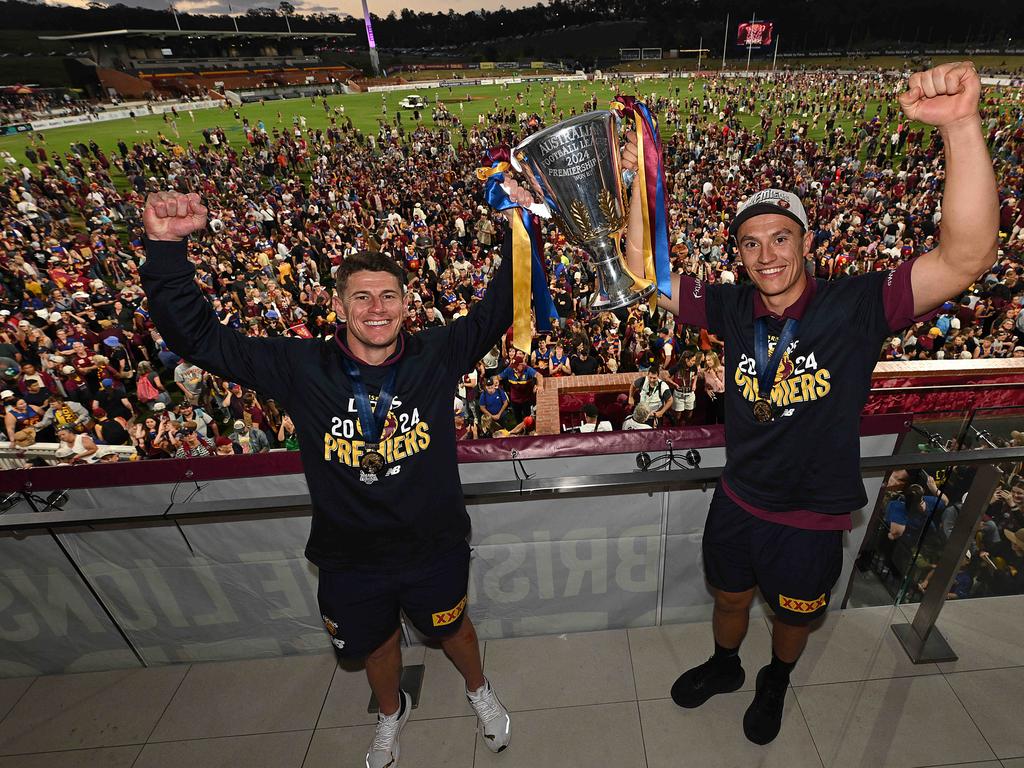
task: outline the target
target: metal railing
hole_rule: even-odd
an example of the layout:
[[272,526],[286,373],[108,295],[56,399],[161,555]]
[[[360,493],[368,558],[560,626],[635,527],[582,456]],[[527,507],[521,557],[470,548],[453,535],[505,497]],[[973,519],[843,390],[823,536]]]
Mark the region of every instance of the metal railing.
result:
[[[954,527],[945,544],[914,622],[892,627],[915,664],[957,658],[935,627],[950,586],[978,523],[1001,478],[997,464],[1024,462],[1024,448],[1002,448],[956,452],[862,458],[860,465],[863,477],[879,477],[895,469],[930,469],[953,466],[979,466]],[[161,504],[141,508],[65,510],[54,508],[61,500],[52,493],[45,499],[34,497],[29,489],[13,492],[28,502],[25,507],[0,514],[0,531],[21,532],[42,528],[52,533],[73,527],[111,525],[124,526],[143,525],[151,522],[268,514],[285,515],[307,514],[311,509],[309,495],[304,493],[239,500]],[[723,467],[690,468],[610,474],[518,479],[463,484],[467,504],[476,505],[514,501],[606,496],[709,488],[719,479]]]

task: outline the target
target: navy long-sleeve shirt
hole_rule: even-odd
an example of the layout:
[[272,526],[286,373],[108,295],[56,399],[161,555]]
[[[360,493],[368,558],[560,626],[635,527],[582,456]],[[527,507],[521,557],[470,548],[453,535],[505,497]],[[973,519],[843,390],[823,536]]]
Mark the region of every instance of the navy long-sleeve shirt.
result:
[[[512,322],[510,239],[506,239],[505,256],[484,297],[466,316],[446,326],[400,336],[398,350],[381,366],[370,366],[353,357],[345,345],[343,328],[332,340],[249,337],[221,325],[194,280],[195,269],[186,256],[186,243],[146,241],[147,259],[140,271],[154,322],[170,348],[190,362],[276,399],[290,414],[295,425],[313,508],[306,557],[326,571],[354,565],[392,567],[419,561],[456,544],[468,535],[469,527],[455,455],[456,440],[451,406],[457,383],[498,340]],[[363,483],[359,466],[364,446],[351,384],[342,364],[343,354],[357,361],[368,392],[374,400],[390,366],[398,366],[394,399],[386,423],[380,449],[388,462],[375,483]]]

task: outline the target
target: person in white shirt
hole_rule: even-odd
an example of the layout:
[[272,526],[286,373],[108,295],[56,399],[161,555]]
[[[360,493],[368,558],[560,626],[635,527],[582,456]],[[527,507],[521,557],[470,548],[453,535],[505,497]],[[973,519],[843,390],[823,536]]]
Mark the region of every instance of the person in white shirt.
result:
[[583,407],[584,423],[579,426],[579,433],[608,432],[612,431],[612,426],[610,422],[606,420],[599,420],[599,416],[597,408],[592,404],[588,404]]
[[622,427],[623,430],[642,430],[653,429],[649,421],[652,414],[649,406],[643,403],[638,403],[631,416],[624,420]]

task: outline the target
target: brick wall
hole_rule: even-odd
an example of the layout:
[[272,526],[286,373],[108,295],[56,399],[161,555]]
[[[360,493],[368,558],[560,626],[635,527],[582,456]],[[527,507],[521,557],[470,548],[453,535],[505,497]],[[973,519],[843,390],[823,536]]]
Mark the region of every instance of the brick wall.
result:
[[543,387],[537,394],[537,411],[536,434],[541,435],[560,434],[561,428],[559,397],[564,392],[598,392],[611,391],[628,392],[630,384],[639,375],[635,373],[617,373],[596,375],[560,377],[546,377],[543,382]]

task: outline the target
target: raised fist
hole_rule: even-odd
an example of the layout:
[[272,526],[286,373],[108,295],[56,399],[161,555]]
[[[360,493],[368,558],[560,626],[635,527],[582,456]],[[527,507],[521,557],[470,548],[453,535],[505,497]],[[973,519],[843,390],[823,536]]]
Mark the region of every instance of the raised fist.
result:
[[912,74],[908,81],[907,90],[899,95],[900,105],[908,118],[940,128],[946,127],[963,120],[977,117],[981,86],[980,78],[970,61],[943,64],[928,70]]
[[199,195],[195,193],[183,194],[176,192],[157,192],[149,195],[143,214],[143,221],[147,237],[151,240],[160,241],[180,241],[192,233],[204,229],[207,223],[208,211],[202,204]]

